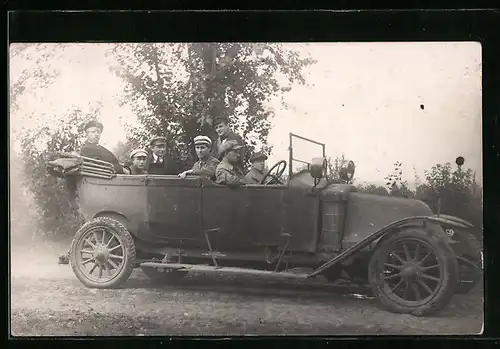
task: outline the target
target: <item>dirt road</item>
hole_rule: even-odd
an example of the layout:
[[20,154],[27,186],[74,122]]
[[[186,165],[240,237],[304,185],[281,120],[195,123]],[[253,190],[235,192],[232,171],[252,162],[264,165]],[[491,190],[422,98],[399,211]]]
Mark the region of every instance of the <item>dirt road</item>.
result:
[[56,265],[57,254],[46,257],[32,257],[29,263],[23,258],[13,255],[11,273],[11,333],[15,336],[103,336],[138,335],[150,336],[193,335],[308,335],[419,334],[476,334],[481,332],[483,319],[482,289],[465,296],[456,296],[446,309],[433,317],[418,318],[413,316],[393,314],[382,310],[374,299],[355,296],[353,292],[366,294],[366,290],[332,285],[319,280],[305,286],[304,282],[280,281],[269,278],[250,276],[216,276],[212,274],[191,274],[177,286],[153,286],[140,270],[136,271],[122,290],[96,290],[85,288],[72,273],[70,265]]

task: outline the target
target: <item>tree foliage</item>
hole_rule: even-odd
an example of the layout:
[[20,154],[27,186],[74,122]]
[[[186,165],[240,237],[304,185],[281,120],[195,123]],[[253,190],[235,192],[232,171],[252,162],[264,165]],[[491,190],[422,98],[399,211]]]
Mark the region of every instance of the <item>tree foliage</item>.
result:
[[390,195],[392,196],[409,198],[414,197],[415,193],[411,191],[408,187],[408,182],[405,180],[403,180],[403,166],[400,161],[396,161],[393,165],[394,167],[392,173],[385,177],[386,183],[386,188]]
[[456,215],[473,223],[478,230],[482,230],[482,190],[477,184],[475,178],[475,173],[470,169],[463,170],[461,165],[454,170],[449,162],[444,164],[437,164],[425,173],[426,179],[426,183],[418,188],[417,193],[417,197],[431,206],[435,212],[439,211],[444,214]]
[[86,121],[95,118],[96,110],[86,113],[82,112],[78,107],[66,114],[63,120],[24,135],[21,144],[21,160],[24,165],[24,184],[32,195],[38,211],[38,228],[44,234],[50,236],[72,235],[82,222],[75,199],[74,188],[68,186],[68,182],[47,173],[46,168],[47,162],[56,158],[58,152],[69,152],[78,151],[84,139],[83,134],[83,127]]
[[378,195],[387,196],[390,194],[384,186],[378,186],[374,184],[366,184],[364,185],[358,185],[357,188],[358,191],[361,192]]
[[193,137],[201,133],[215,139],[216,135],[211,125],[215,117],[224,116],[228,118],[233,129],[243,136],[247,146],[246,159],[253,153],[260,144],[264,151],[269,151],[267,140],[273,114],[264,104],[273,97],[281,95],[287,86],[280,82],[280,76],[288,83],[305,83],[303,68],[314,62],[308,58],[302,59],[297,52],[286,50],[279,44],[223,43],[201,43],[179,44],[119,44],[111,51],[117,58],[118,65],[113,69],[126,83],[124,102],[132,105],[138,119],[139,126],[134,125],[128,129],[129,139],[145,145],[152,136],[167,136],[167,148],[174,158],[179,158],[181,163],[191,163],[194,159]]
[[[167,136],[170,153],[186,166],[190,166],[194,157],[192,140],[196,134],[203,133],[215,139],[212,123],[215,116],[227,116],[233,128],[244,137],[247,145],[247,158],[260,147],[270,152],[267,140],[273,114],[265,105],[271,98],[282,96],[293,83],[305,84],[304,68],[314,63],[311,59],[303,59],[295,52],[287,50],[280,44],[222,43],[197,43],[193,44],[117,44],[111,53],[118,60],[114,71],[125,81],[124,102],[132,106],[137,116],[138,125],[129,125],[127,142],[119,144],[114,150],[120,161],[125,161],[133,148],[144,147],[152,136]],[[57,152],[78,150],[83,140],[82,133],[83,123],[99,114],[99,107],[86,112],[78,108],[71,110],[59,121],[53,121],[39,129],[26,131],[22,136],[21,153],[15,160],[23,163],[23,183],[30,192],[39,214],[39,227],[45,234],[55,236],[72,235],[82,222],[76,206],[70,204],[73,198],[64,181],[49,175],[45,169],[46,162]],[[403,180],[402,162],[394,163],[394,170],[385,178],[387,187],[370,184],[358,186],[358,190],[379,195],[414,197],[427,203],[436,212],[440,201],[440,212],[457,216],[472,222],[480,234],[482,226],[482,188],[475,182],[475,175],[471,169],[454,168],[449,164],[437,164],[425,173],[425,180],[416,179],[416,190],[409,190],[407,181]],[[58,74],[56,69],[42,69],[40,64],[54,58],[55,52],[43,52],[44,44],[31,47],[20,45],[11,50],[11,58],[24,55],[33,61],[34,68],[21,69],[15,78],[11,76],[11,112],[17,108],[20,97],[49,85]],[[349,161],[343,156],[327,160],[327,175],[330,180],[340,180],[339,170]],[[23,219],[18,210],[12,218]]]
[[345,158],[344,154],[341,155],[334,158],[328,157],[327,160],[327,167],[326,176],[329,181],[341,181],[340,172],[341,169],[347,165],[349,160]]

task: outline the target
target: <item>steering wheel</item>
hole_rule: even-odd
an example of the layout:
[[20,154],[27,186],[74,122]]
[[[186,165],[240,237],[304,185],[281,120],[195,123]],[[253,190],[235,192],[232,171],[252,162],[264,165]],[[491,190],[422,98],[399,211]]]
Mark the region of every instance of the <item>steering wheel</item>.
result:
[[[270,183],[274,180],[278,183],[282,185],[284,184],[280,179],[281,175],[282,175],[286,168],[287,163],[285,160],[281,160],[271,167],[264,176],[260,183],[266,185]],[[276,174],[271,174],[271,172],[276,169]],[[267,177],[271,177],[270,179],[266,181]],[[283,165],[281,169],[280,165]]]

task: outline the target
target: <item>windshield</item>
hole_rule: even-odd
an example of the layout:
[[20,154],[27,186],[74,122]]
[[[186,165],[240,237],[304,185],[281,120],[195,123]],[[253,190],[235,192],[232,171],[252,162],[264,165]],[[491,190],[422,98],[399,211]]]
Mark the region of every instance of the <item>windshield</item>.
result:
[[290,133],[289,158],[289,179],[293,177],[309,170],[311,163],[311,159],[319,157],[326,158],[325,144],[303,137],[293,133]]

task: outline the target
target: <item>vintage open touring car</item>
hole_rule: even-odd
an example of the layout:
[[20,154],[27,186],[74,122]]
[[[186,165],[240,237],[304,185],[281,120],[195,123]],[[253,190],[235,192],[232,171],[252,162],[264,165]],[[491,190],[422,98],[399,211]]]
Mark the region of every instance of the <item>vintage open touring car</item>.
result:
[[[182,278],[190,271],[206,271],[279,275],[292,278],[310,278],[321,275],[333,281],[343,273],[366,280],[383,307],[392,312],[426,315],[444,308],[456,292],[468,292],[481,278],[481,248],[470,232],[473,225],[456,217],[434,214],[426,204],[418,200],[361,193],[351,184],[325,180],[325,145],[290,133],[288,179],[281,179],[288,163],[283,160],[272,166],[260,184],[232,187],[219,185],[206,178],[150,175],[116,175],[110,164],[101,161],[61,154],[61,158],[49,164],[50,172],[73,182],[78,192],[80,209],[87,222],[75,233],[70,252],[70,263],[77,278],[89,288],[117,288],[129,278],[134,268],[139,267],[153,280],[169,282]],[[293,173],[292,161],[306,162],[293,157],[293,141],[297,137],[321,146],[323,155],[307,163],[307,169]],[[297,267],[310,271],[297,273],[289,271]]]

